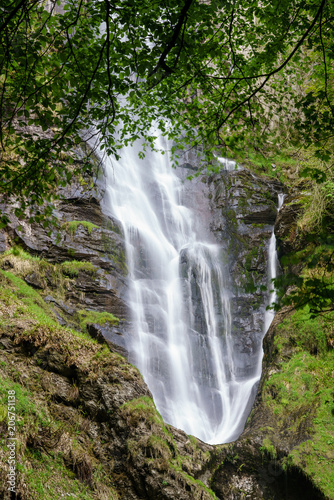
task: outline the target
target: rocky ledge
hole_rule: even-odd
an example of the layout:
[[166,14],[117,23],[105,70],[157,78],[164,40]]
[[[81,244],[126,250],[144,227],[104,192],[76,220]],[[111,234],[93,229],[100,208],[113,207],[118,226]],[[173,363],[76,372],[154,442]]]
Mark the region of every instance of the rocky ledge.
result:
[[[24,279],[30,286],[40,290],[45,301],[49,303],[60,324],[71,327],[75,326],[78,311],[91,311],[112,313],[119,321],[111,327],[107,324],[98,325],[106,337],[120,346],[120,351],[124,352],[126,342],[125,338],[129,329],[127,314],[126,296],[127,290],[125,277],[127,272],[124,244],[121,227],[117,220],[103,213],[101,207],[104,190],[100,183],[92,189],[83,188],[77,183],[64,190],[63,197],[56,205],[55,215],[57,222],[55,226],[46,227],[42,224],[17,219],[14,214],[15,205],[2,205],[1,209],[9,215],[10,223],[6,231],[0,231],[0,248],[3,252],[17,245],[32,255],[52,265],[31,266],[31,272],[24,275]],[[1,264],[3,269],[9,268],[13,265],[8,257]]]

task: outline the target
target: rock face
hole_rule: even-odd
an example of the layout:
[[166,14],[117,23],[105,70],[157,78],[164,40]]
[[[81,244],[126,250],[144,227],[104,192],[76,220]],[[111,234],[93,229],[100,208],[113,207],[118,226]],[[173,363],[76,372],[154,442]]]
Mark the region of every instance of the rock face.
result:
[[[17,451],[17,459],[21,466],[16,485],[18,498],[25,500],[37,499],[42,497],[27,480],[25,472],[32,473],[36,484],[40,484],[39,491],[49,483],[57,492],[56,499],[71,493],[66,490],[66,477],[71,470],[85,491],[86,499],[165,499],[178,498],[185,500],[190,498],[208,500],[213,497],[203,483],[195,481],[192,476],[203,476],[213,459],[209,453],[214,448],[191,439],[182,432],[164,425],[154,406],[151,396],[138,371],[117,354],[112,354],[102,346],[91,341],[77,338],[68,332],[60,330],[37,329],[29,334],[22,332],[12,323],[11,331],[6,333],[2,328],[0,333],[1,359],[0,377],[7,387],[14,387],[18,400],[17,416],[25,425],[17,429],[17,437],[24,447]],[[0,454],[0,499],[12,499],[7,492],[5,454]],[[50,452],[59,459],[53,465],[51,478],[45,473],[41,475],[39,460],[47,463]],[[25,397],[29,397],[31,410],[27,409],[22,415],[21,393],[17,385],[25,383]],[[43,416],[45,423],[38,419],[32,427],[28,412],[34,410],[35,404]],[[4,425],[2,438],[8,438],[8,427]],[[59,470],[59,461],[65,465],[65,470]],[[15,371],[3,368],[15,365]]]
[[[205,500],[266,499],[313,500],[325,498],[297,468],[282,470],[282,460],[296,443],[290,435],[281,442],[275,441],[274,453],[265,441],[275,434],[271,414],[260,399],[244,435],[233,444],[221,446],[210,446],[164,423],[155,408],[149,392],[138,371],[119,355],[109,351],[107,345],[78,336],[60,327],[42,326],[22,314],[21,292],[15,292],[1,273],[1,290],[11,290],[12,296],[10,306],[3,300],[0,307],[0,381],[5,390],[15,390],[17,400],[18,438],[17,460],[21,467],[17,475],[17,498],[24,500],[36,500],[40,498],[52,498],[46,495],[50,488],[58,499],[67,494],[75,496],[84,490],[87,499],[174,500]],[[6,448],[1,447],[8,435],[8,424],[1,419],[2,439],[0,446],[0,498],[6,500],[10,498],[6,489]],[[298,435],[299,442],[306,438],[309,431],[307,420]],[[267,343],[266,354],[272,352],[271,344],[272,328]],[[20,321],[16,318],[20,310]]]
[[[3,251],[11,245],[18,244],[31,254],[46,259],[52,263],[80,262],[89,263],[93,266],[87,270],[83,264],[74,275],[69,269],[70,281],[66,284],[63,300],[51,295],[46,296],[45,300],[50,303],[61,324],[72,326],[71,318],[75,311],[83,309],[111,313],[121,320],[119,325],[112,328],[104,325],[104,336],[122,346],[126,344],[123,337],[127,332],[127,308],[125,298],[127,291],[125,275],[127,271],[124,245],[121,228],[118,221],[104,214],[101,208],[101,202],[104,192],[103,185],[99,182],[93,189],[84,189],[78,184],[71,185],[62,193],[63,197],[57,204],[55,213],[58,223],[56,227],[45,227],[41,224],[18,221],[11,205],[0,207],[8,214],[11,221],[7,232],[2,231],[0,238],[0,247]],[[57,288],[51,272],[44,277],[44,283],[38,275],[32,274],[25,277],[26,282],[35,288],[45,289],[48,283]]]
[[240,359],[247,375],[247,369],[252,369],[250,360],[253,352],[257,352],[260,347],[259,343],[264,330],[264,313],[269,300],[268,292],[260,291],[261,286],[268,287],[268,247],[277,212],[278,198],[278,193],[283,192],[284,188],[278,181],[259,177],[246,170],[224,171],[210,178],[210,191],[212,215],[211,229],[217,240],[224,246],[227,256],[226,266],[231,279],[230,284],[232,295],[232,333],[237,340],[236,345]]

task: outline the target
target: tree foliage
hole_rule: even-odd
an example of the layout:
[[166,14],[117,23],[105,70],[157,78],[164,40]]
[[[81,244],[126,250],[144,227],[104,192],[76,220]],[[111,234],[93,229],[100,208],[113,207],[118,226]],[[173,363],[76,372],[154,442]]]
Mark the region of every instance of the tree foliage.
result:
[[[22,215],[27,206],[36,207],[31,213],[31,220],[37,220],[52,210],[50,203],[56,186],[65,185],[75,174],[92,171],[92,163],[87,155],[78,160],[80,143],[91,135],[97,135],[108,154],[118,155],[120,148],[141,136],[144,148],[153,146],[155,133],[169,135],[183,149],[201,146],[209,160],[213,147],[225,146],[234,151],[250,143],[259,147],[269,140],[275,142],[278,131],[290,141],[306,145],[315,144],[317,157],[325,162],[331,160],[334,123],[334,39],[333,34],[334,4],[328,0],[274,0],[266,3],[255,0],[139,0],[68,0],[62,3],[51,0],[2,0],[0,32],[0,194],[5,197],[13,194],[21,200],[16,215]],[[317,182],[326,181],[326,171],[310,167],[303,175],[314,177]]]
[[[3,193],[14,192],[30,198],[36,203],[48,198],[52,183],[68,181],[75,169],[66,167],[59,154],[73,150],[91,128],[100,133],[109,154],[116,154],[121,146],[142,135],[148,145],[153,144],[152,123],[163,133],[178,139],[182,136],[184,147],[226,145],[234,148],[242,146],[246,139],[261,143],[272,131],[271,125],[277,118],[291,127],[307,142],[317,140],[319,157],[327,158],[326,140],[331,138],[333,126],[333,71],[334,43],[331,35],[334,17],[334,6],[327,0],[277,0],[263,4],[257,0],[217,0],[205,1],[193,0],[156,2],[151,0],[130,1],[118,0],[70,0],[61,7],[52,1],[30,0],[3,0],[0,7],[3,21],[0,27],[0,92],[1,106],[0,139],[1,145],[0,188]],[[89,162],[83,162],[79,169],[89,169]]]
[[[308,234],[307,237],[308,242],[306,248],[302,251],[283,257],[282,263],[285,268],[285,273],[279,276],[274,280],[275,286],[278,291],[278,303],[273,305],[273,309],[278,310],[283,306],[287,306],[296,309],[303,309],[307,308],[311,318],[332,312],[334,308],[334,235],[323,232],[320,234]],[[301,261],[303,268],[301,273],[291,272],[294,265],[300,265]]]

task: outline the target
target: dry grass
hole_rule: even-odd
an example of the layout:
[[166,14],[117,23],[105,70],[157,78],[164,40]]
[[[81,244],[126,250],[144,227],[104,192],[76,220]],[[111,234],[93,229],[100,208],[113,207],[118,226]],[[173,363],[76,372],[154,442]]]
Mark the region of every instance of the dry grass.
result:
[[334,221],[333,203],[333,199],[331,191],[328,186],[334,183],[318,184],[314,183],[312,190],[307,197],[308,202],[305,206],[305,209],[298,221],[298,227],[304,233],[312,232],[317,233],[321,232],[323,228],[323,221],[325,217],[333,221]]

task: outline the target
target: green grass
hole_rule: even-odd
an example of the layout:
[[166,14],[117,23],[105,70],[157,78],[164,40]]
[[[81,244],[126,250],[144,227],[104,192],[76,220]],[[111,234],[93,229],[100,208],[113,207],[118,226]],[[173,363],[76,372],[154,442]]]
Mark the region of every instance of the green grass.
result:
[[27,460],[24,465],[20,465],[19,473],[24,475],[27,484],[30,491],[30,498],[33,500],[38,500],[42,498],[46,500],[53,500],[62,496],[70,499],[91,500],[96,497],[92,495],[88,488],[77,480],[72,472],[65,467],[61,455],[55,459],[43,453],[37,452],[26,453]]
[[318,316],[315,318],[310,318],[309,307],[305,307],[294,312],[294,314],[286,318],[278,327],[278,334],[275,340],[276,347],[281,351],[285,345],[285,349],[293,348],[297,351],[305,351],[314,354],[326,354],[330,345],[333,334],[333,330],[334,312],[324,316]]
[[[287,458],[286,465],[294,465],[298,466],[311,477],[316,485],[330,498],[334,499],[334,412],[333,389],[332,385],[328,388],[328,382],[333,383],[334,360],[332,355],[331,360],[325,359],[315,365],[314,361],[305,363],[302,370],[312,370],[311,373],[321,374],[322,380],[318,380],[318,376],[311,375],[316,379],[306,392],[305,397],[316,409],[312,424],[313,430],[312,439],[306,441],[294,448]],[[305,387],[305,382],[301,376],[302,383]]]
[[294,147],[288,144],[283,144],[279,146],[269,143],[260,150],[254,148],[254,146],[249,144],[248,147],[241,150],[233,151],[232,155],[237,162],[248,167],[252,171],[259,175],[265,175],[273,178],[277,178],[282,182],[288,185],[300,184],[300,182],[305,182],[303,178],[301,181],[300,172],[305,168],[314,168],[323,169],[323,164],[315,155],[315,147],[302,148],[302,145]]
[[63,262],[60,266],[62,273],[68,276],[72,277],[76,277],[78,276],[80,271],[82,271],[92,275],[92,274],[96,273],[97,270],[95,266],[90,262],[86,261],[81,261],[73,260],[71,261],[67,261]]
[[13,255],[20,258],[25,259],[36,262],[40,262],[41,260],[40,258],[36,256],[32,256],[32,255],[25,251],[19,246],[14,246],[9,249],[5,251],[2,255],[5,256]]
[[[300,433],[309,438],[294,448],[285,459],[285,467],[295,465],[302,469],[323,492],[329,498],[334,499],[334,398],[333,384],[334,364],[334,352],[328,343],[332,335],[333,314],[326,318],[320,316],[314,319],[309,319],[308,308],[304,308],[286,319],[279,325],[275,341],[275,357],[280,360],[280,371],[271,375],[265,384],[263,392],[263,399],[284,428],[289,423],[288,433]],[[272,442],[263,443],[263,448],[270,453]]]
[[1,290],[0,295],[10,306],[11,299],[13,303],[21,303],[16,309],[17,316],[26,316],[37,321],[43,325],[54,326],[58,326],[58,324],[50,310],[38,292],[24,282],[23,280],[12,273],[7,271],[0,271],[2,275],[10,281],[10,288],[5,288]]
[[264,438],[261,446],[260,449],[262,453],[267,453],[270,457],[271,459],[275,459],[277,454],[274,446],[271,442],[269,438]]
[[0,403],[5,406],[7,405],[8,390],[14,390],[16,401],[15,407],[16,419],[16,427],[19,432],[21,430],[27,426],[27,420],[31,421],[29,425],[30,426],[32,422],[34,426],[40,424],[45,426],[49,424],[49,420],[46,412],[44,408],[36,404],[32,397],[31,392],[24,388],[19,383],[15,383],[11,380],[0,377],[1,384],[0,389]]
[[112,314],[107,312],[101,312],[91,311],[82,309],[77,311],[79,319],[79,323],[82,329],[85,330],[87,324],[98,324],[103,325],[107,323],[111,325],[118,325],[119,319]]
[[40,294],[34,289],[27,284],[20,278],[10,272],[0,270],[0,326],[4,328],[16,327],[18,321],[24,328],[23,335],[29,335],[33,338],[39,338],[42,330],[44,337],[54,337],[55,343],[63,334],[69,341],[76,340],[72,345],[73,352],[81,346],[74,343],[78,341],[84,345],[99,346],[98,342],[85,332],[87,323],[96,323],[103,324],[107,322],[111,324],[118,324],[118,319],[110,313],[104,312],[102,313],[91,311],[80,310],[79,313],[81,331],[61,327],[54,316],[48,304],[46,304]]
[[171,466],[174,470],[178,472],[185,478],[186,482],[187,482],[196,486],[198,486],[203,490],[214,500],[218,500],[217,497],[213,491],[204,484],[201,480],[195,479],[184,471],[179,466],[171,465]]
[[120,408],[120,413],[125,416],[129,422],[133,426],[138,425],[139,421],[147,422],[148,424],[152,424],[157,423],[160,427],[163,422],[161,415],[158,412],[153,401],[150,397],[146,396],[140,396],[140,397],[123,404]]
[[82,226],[88,230],[88,234],[91,234],[92,230],[100,227],[88,221],[75,221],[75,220],[70,222],[66,222],[63,226],[67,232],[68,231],[71,235],[75,235],[77,230],[80,225]]
[[[14,247],[6,254],[13,267],[10,271],[0,270],[0,281],[2,285],[0,292],[0,325],[9,326],[15,323],[17,319],[50,327],[59,327],[58,323],[52,309],[43,299],[43,295],[51,295],[56,298],[64,300],[69,289],[75,288],[75,278],[82,272],[93,275],[97,272],[97,268],[89,261],[68,261],[58,264],[51,264],[44,260],[32,257],[19,247]],[[109,312],[99,312],[80,309],[68,320],[70,326],[86,332],[86,325],[94,323],[104,325],[102,324],[118,325],[119,319]],[[32,273],[36,275],[45,288],[40,292],[28,285],[23,278]],[[1,315],[1,308],[6,308]]]

